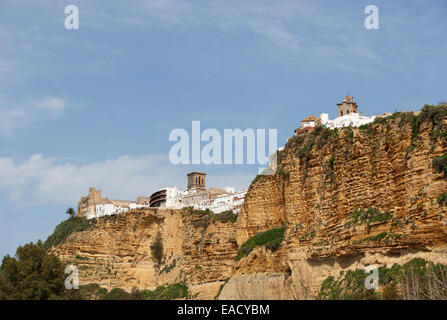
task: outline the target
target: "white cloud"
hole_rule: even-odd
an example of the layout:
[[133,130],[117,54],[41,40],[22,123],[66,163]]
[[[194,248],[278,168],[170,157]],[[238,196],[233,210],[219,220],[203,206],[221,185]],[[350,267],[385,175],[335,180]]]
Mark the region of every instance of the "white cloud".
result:
[[[132,200],[141,195],[148,195],[160,188],[175,185],[184,188],[186,183],[186,172],[185,167],[171,165],[166,155],[154,155],[132,156],[124,155],[114,159],[82,165],[67,163],[59,164],[56,158],[47,158],[40,154],[35,154],[23,163],[18,164],[12,158],[6,157],[0,158],[0,190],[5,191],[13,203],[42,204],[52,203],[57,204],[75,205],[81,196],[87,194],[89,186],[93,186],[103,191],[103,197]],[[246,172],[240,173],[236,172],[232,174],[209,174],[208,185],[221,187],[234,186],[239,189],[246,188],[254,175]]]
[[63,112],[66,106],[66,102],[62,99],[54,97],[47,97],[42,100],[34,101],[32,102],[32,106],[39,109],[45,109],[50,110],[56,112]]
[[35,122],[55,119],[63,115],[67,105],[67,102],[63,99],[57,97],[53,97],[45,97],[41,99],[27,101],[23,104],[9,105],[6,99],[0,100],[0,136],[10,135],[15,129],[23,127]]
[[280,23],[276,21],[252,21],[249,26],[252,31],[265,37],[268,41],[281,48],[286,48],[294,51],[299,49],[299,41],[297,37],[292,33],[286,30],[286,28]]

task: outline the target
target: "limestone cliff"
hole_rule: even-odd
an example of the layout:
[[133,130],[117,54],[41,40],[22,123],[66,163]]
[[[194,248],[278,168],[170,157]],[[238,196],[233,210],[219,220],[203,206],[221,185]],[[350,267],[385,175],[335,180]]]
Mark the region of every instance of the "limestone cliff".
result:
[[[250,186],[243,209],[236,221],[220,221],[186,210],[145,210],[99,219],[93,229],[71,235],[67,242],[52,249],[62,258],[80,266],[81,283],[94,282],[106,287],[148,288],[180,282],[187,283],[194,298],[212,299],[219,294],[219,299],[309,299],[315,297],[324,279],[330,275],[337,276],[341,270],[361,268],[371,264],[380,265],[402,264],[415,257],[421,257],[436,262],[447,263],[446,232],[447,207],[437,198],[447,191],[447,181],[443,172],[432,167],[432,160],[447,153],[447,121],[423,112],[418,116],[402,113],[360,128],[346,128],[339,130],[331,130],[318,127],[313,132],[292,137],[278,156],[278,168],[275,175],[260,177]],[[234,258],[240,246],[256,234],[280,226],[285,226],[284,238],[278,250],[272,251],[261,245],[237,262]],[[159,263],[152,257],[151,246],[159,233],[163,243],[163,260]]]
[[[96,283],[105,288],[122,288],[129,291],[134,287],[141,289],[153,289],[159,286],[165,286],[175,283],[187,283],[193,296],[197,298],[213,299],[219,290],[221,284],[231,276],[237,247],[235,236],[236,229],[235,222],[216,220],[206,213],[197,213],[187,210],[164,210],[153,209],[149,210],[139,210],[108,217],[99,218],[92,229],[72,234],[65,243],[53,248],[54,252],[63,260],[79,267],[79,284]],[[151,247],[156,242],[158,237],[162,244],[162,258],[159,262],[153,255]]]
[[[261,177],[249,190],[244,207],[238,221],[237,239],[240,244],[257,233],[282,224],[286,227],[284,241],[277,252],[254,252],[235,266],[234,275],[222,291],[221,298],[255,298],[256,290],[261,287],[263,282],[274,290],[284,287],[290,288],[288,298],[314,298],[325,277],[338,275],[341,270],[363,268],[368,265],[383,265],[402,264],[415,257],[421,257],[436,262],[447,263],[446,236],[446,208],[438,202],[438,197],[447,190],[447,182],[443,172],[439,173],[431,166],[433,158],[441,156],[447,151],[447,141],[438,135],[447,128],[445,119],[431,122],[430,116],[424,122],[410,114],[400,114],[362,128],[347,128],[337,131],[319,128],[310,134],[292,137],[278,156],[278,169],[276,175]],[[266,260],[276,264],[275,272],[283,275],[272,284],[272,267]],[[258,275],[257,283],[250,286],[248,278]]]

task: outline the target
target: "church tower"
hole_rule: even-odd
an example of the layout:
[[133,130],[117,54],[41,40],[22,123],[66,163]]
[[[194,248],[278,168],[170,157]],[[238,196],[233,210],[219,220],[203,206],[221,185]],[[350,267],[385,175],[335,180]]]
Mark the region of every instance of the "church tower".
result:
[[206,176],[206,173],[196,172],[192,172],[188,174],[187,173],[188,181],[188,186],[187,190],[189,191],[193,190],[204,191],[206,190],[206,184],[205,180]]
[[337,104],[338,110],[338,117],[344,116],[348,114],[355,113],[357,113],[357,109],[358,107],[352,96],[351,96],[348,94],[344,99],[342,103]]

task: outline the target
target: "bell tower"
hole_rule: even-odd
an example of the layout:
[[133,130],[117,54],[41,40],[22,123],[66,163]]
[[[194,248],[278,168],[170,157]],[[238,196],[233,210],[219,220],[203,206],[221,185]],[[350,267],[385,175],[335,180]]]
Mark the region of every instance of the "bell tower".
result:
[[338,117],[344,116],[353,113],[357,113],[357,109],[358,107],[352,96],[351,96],[348,94],[341,103],[337,104],[338,110]]
[[205,191],[206,189],[206,183],[205,181],[206,177],[206,173],[196,172],[192,172],[188,174],[187,173],[188,181],[188,186],[187,190],[189,191],[194,190]]

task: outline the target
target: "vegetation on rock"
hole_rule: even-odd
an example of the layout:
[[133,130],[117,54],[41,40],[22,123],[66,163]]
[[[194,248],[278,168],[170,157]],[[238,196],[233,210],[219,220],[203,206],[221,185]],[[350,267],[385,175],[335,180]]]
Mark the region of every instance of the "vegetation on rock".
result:
[[439,157],[434,157],[432,161],[432,166],[438,174],[439,173],[443,173],[445,177],[446,175],[447,177],[447,153],[445,153],[445,154]]
[[38,300],[61,299],[71,299],[74,293],[65,289],[64,283],[66,276],[64,272],[65,267],[59,259],[54,254],[48,254],[40,240],[35,244],[31,243],[18,247],[15,257],[5,256],[0,267],[0,300]]
[[438,203],[441,205],[443,205],[447,203],[447,193],[443,193],[439,195],[437,201],[438,199]]
[[99,297],[99,300],[143,300],[142,294],[143,293],[138,290],[134,288],[130,293],[127,292],[122,289],[118,288],[115,288]]
[[95,224],[94,220],[87,220],[86,218],[74,217],[66,220],[60,223],[55,229],[53,233],[47,239],[44,244],[44,248],[47,249],[62,243],[73,233],[87,230]]
[[249,188],[253,185],[254,185],[260,180],[266,176],[267,175],[258,174],[252,181],[249,187]]
[[253,238],[251,238],[241,245],[235,258],[237,261],[246,256],[257,246],[265,246],[268,250],[274,251],[278,249],[282,242],[284,238],[284,234],[285,228],[280,226],[279,228],[275,228],[267,231],[256,234]]
[[184,284],[179,283],[175,283],[167,287],[161,286],[157,287],[154,291],[146,290],[141,291],[141,295],[144,299],[155,300],[169,300],[185,298],[189,296],[188,290],[188,286]]
[[369,209],[358,208],[347,216],[345,226],[348,227],[358,224],[366,224],[368,225],[375,222],[381,222],[389,220],[393,216],[389,211],[383,212],[373,207],[367,208]]
[[151,253],[154,260],[159,264],[161,263],[163,256],[163,245],[160,232],[158,233],[154,242],[150,247],[151,249]]
[[379,289],[375,290],[366,288],[365,281],[369,274],[360,269],[352,270],[340,274],[338,280],[331,276],[325,279],[318,295],[318,299],[333,300],[351,300],[382,299],[387,300],[406,299],[410,300],[417,299],[426,300],[443,299],[447,299],[447,266],[443,264],[435,264],[420,258],[416,258],[403,265],[394,264],[391,268],[383,267],[378,268]]
[[237,215],[232,212],[231,210],[222,212],[223,213],[213,213],[211,210],[207,209],[205,210],[191,210],[191,214],[199,215],[199,219],[194,221],[191,223],[194,227],[199,228],[206,228],[211,220],[215,221],[226,222],[230,222],[234,223],[237,219]]

